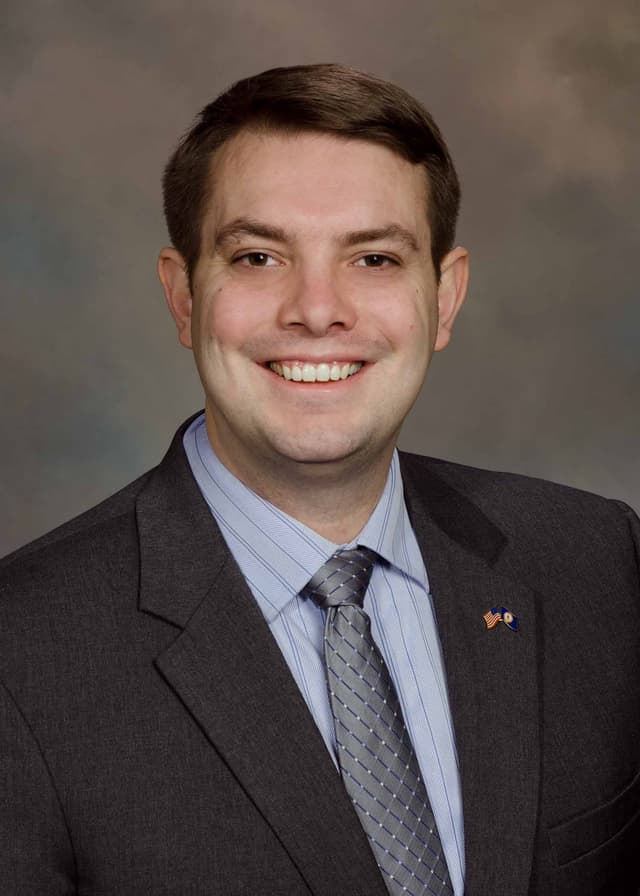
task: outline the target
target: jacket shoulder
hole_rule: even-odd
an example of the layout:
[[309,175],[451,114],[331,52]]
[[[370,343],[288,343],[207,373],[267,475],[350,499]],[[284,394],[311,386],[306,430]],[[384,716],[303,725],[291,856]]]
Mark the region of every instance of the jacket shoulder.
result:
[[0,677],[7,686],[13,683],[21,694],[29,679],[24,670],[37,668],[39,677],[51,675],[64,665],[65,651],[82,651],[84,643],[102,644],[114,635],[114,622],[120,613],[136,606],[139,559],[136,516],[136,499],[145,485],[149,474],[145,474],[96,506],[9,555],[0,562]]
[[478,468],[438,458],[423,456],[406,452],[400,452],[402,472],[416,482],[434,477],[481,506],[490,505],[519,508],[526,503],[541,503],[558,507],[591,509],[595,512],[617,512],[626,506],[623,502],[608,498],[564,484],[522,474]]
[[621,501],[607,498],[572,487],[525,475],[477,468],[440,459],[401,452],[401,465],[405,487],[418,494],[436,516],[452,519],[452,515],[473,518],[476,523],[480,512],[485,522],[495,527],[509,539],[533,550],[556,553],[562,547],[585,550],[585,544],[598,545],[605,551],[612,543],[629,544],[629,529],[636,542],[638,537],[638,519],[633,510]]
[[47,564],[47,559],[69,553],[82,543],[98,540],[111,528],[114,521],[133,513],[137,497],[146,484],[153,470],[144,474],[98,504],[29,543],[19,548],[0,560],[0,580],[10,578],[21,569],[27,567],[33,568],[42,563]]

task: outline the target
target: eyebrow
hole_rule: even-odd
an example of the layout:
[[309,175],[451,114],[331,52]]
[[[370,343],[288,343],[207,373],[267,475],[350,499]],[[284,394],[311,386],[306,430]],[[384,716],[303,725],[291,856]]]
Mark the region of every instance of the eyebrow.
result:
[[[246,236],[261,238],[281,243],[294,243],[295,237],[282,228],[253,219],[241,217],[233,220],[219,229],[215,236],[214,248],[218,249],[230,241]],[[382,227],[350,231],[339,237],[338,244],[344,248],[349,248],[359,244],[390,240],[404,244],[410,251],[419,252],[419,246],[415,235],[408,229],[396,223],[392,223]]]
[[226,243],[244,236],[250,236],[262,238],[282,243],[292,241],[284,229],[249,218],[236,218],[219,229],[215,235],[214,249],[218,249]]
[[390,224],[385,227],[352,231],[345,234],[339,241],[343,247],[349,247],[363,243],[368,243],[386,240],[392,240],[403,244],[409,249],[418,253],[419,249],[417,240],[414,234],[408,229],[397,224]]

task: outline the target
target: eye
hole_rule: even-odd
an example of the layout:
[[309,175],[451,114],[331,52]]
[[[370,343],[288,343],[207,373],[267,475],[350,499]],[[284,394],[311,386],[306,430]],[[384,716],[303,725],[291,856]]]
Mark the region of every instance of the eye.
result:
[[398,262],[394,259],[387,255],[378,253],[370,253],[359,258],[355,263],[356,266],[374,268],[384,268],[393,265],[397,265]]
[[235,258],[233,263],[249,267],[261,267],[274,266],[279,264],[277,260],[267,253],[255,251],[253,252],[246,253]]

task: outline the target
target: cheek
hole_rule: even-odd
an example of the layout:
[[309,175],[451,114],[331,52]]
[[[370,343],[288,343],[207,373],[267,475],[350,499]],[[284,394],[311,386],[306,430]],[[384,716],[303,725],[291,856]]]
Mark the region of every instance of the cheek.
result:
[[215,342],[222,346],[227,345],[239,345],[246,341],[250,334],[254,332],[259,323],[260,313],[260,304],[254,297],[222,285],[208,297],[205,316],[202,329],[208,342]]
[[390,297],[378,307],[376,316],[378,328],[388,342],[397,349],[406,349],[416,344],[421,347],[433,339],[434,324],[433,317],[428,303],[424,295],[418,291],[412,291],[403,296]]

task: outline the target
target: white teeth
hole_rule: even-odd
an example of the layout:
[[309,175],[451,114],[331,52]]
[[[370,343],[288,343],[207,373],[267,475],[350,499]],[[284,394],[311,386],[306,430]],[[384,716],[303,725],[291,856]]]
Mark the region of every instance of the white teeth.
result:
[[326,382],[343,380],[358,372],[364,366],[362,362],[345,363],[341,364],[337,362],[314,364],[308,362],[288,361],[286,362],[269,362],[270,369],[283,378],[297,382]]

